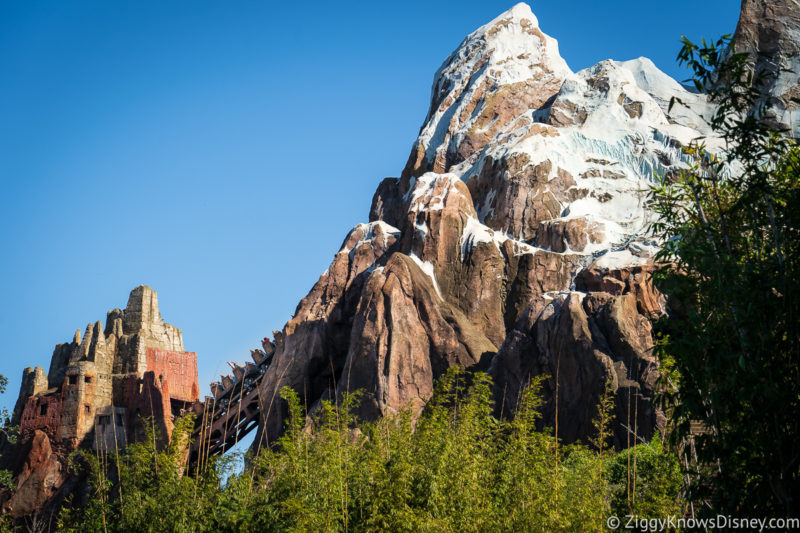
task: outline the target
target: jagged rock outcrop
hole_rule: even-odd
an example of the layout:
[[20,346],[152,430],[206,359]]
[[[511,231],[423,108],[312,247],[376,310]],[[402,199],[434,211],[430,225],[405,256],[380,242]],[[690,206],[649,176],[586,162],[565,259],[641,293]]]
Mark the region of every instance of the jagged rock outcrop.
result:
[[609,379],[616,396],[616,419],[621,422],[615,428],[614,443],[619,447],[631,446],[639,436],[648,437],[665,422],[663,415],[652,403],[658,372],[656,359],[652,356],[652,334],[649,320],[638,312],[636,298],[632,293],[615,296],[605,292],[572,292],[558,295],[541,309],[531,307],[514,327],[493,361],[490,373],[503,388],[496,391],[500,412],[511,412],[515,406],[521,389],[532,376],[548,376],[543,385],[543,392],[547,401],[543,407],[543,424],[557,429],[559,437],[569,442],[584,438],[593,432],[592,422],[595,412],[592,408],[603,393],[605,383]]
[[[590,437],[597,400],[609,380],[617,396],[616,445],[626,446],[634,436],[648,438],[664,420],[652,401],[658,373],[648,319],[664,313],[664,300],[649,280],[656,244],[646,236],[652,219],[644,192],[656,173],[667,174],[685,165],[680,144],[710,133],[703,119],[712,111],[704,96],[690,93],[644,58],[625,62],[605,61],[574,74],[558,53],[557,42],[543,33],[528,5],[519,4],[467,37],[435,74],[430,109],[401,177],[382,180],[373,198],[369,224],[356,227],[285,328],[261,387],[262,422],[257,443],[277,437],[285,416],[277,393],[283,385],[294,387],[310,407],[349,390],[365,389],[361,415],[375,417],[409,406],[419,413],[431,395],[434,381],[452,364],[490,371],[497,387],[498,409],[510,412],[521,388],[533,375],[550,375],[544,386],[546,423],[552,423],[558,403],[560,436],[569,441]],[[688,106],[668,110],[671,97],[678,96]]]
[[79,329],[71,342],[57,345],[53,353],[48,374],[40,367],[24,369],[20,395],[14,410],[14,423],[19,425],[19,443],[11,450],[7,450],[15,477],[16,491],[5,495],[1,508],[16,517],[53,507],[71,485],[66,462],[68,455],[78,446],[85,445],[100,450],[116,450],[143,438],[142,416],[151,416],[165,439],[169,438],[174,417],[199,397],[196,354],[184,351],[182,335],[179,329],[163,321],[159,312],[157,294],[150,287],[140,286],[131,291],[126,308],[108,311],[105,329],[101,322],[89,323],[83,336]]
[[63,458],[58,455],[53,449],[50,438],[44,431],[35,430],[33,436],[21,444],[22,448],[20,455],[22,461],[15,479],[17,488],[10,498],[4,505],[4,510],[10,510],[16,516],[25,516],[41,510],[48,503],[58,495],[58,491],[65,482],[67,466]]
[[796,0],[742,0],[740,17],[732,39],[732,46],[735,52],[762,53],[756,59],[756,69],[769,72],[774,76],[765,90],[773,99],[768,113],[774,122],[792,130],[796,137],[800,132],[800,118],[798,114],[799,105],[791,99],[800,99],[800,2]]
[[13,410],[11,423],[14,427],[19,425],[23,410],[29,397],[41,394],[49,388],[49,383],[47,375],[42,367],[36,366],[35,368],[29,367],[23,370],[22,381],[17,401]]

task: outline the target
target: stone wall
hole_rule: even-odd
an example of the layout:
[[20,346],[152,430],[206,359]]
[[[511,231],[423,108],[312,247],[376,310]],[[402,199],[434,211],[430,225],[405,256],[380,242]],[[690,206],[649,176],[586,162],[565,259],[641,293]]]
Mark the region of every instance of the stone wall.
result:
[[170,398],[190,403],[199,397],[199,390],[196,352],[177,352],[152,348],[146,348],[146,368],[169,383]]
[[19,425],[22,414],[29,397],[47,392],[48,386],[48,382],[47,377],[42,367],[38,366],[34,368],[29,367],[24,369],[20,391],[12,416],[12,425]]
[[98,378],[94,363],[87,361],[81,361],[70,364],[67,369],[65,380],[61,388],[63,403],[62,416],[59,429],[59,439],[69,444],[71,448],[76,448],[93,428],[96,403],[101,403],[104,398],[96,398],[96,394]]
[[36,430],[40,430],[46,433],[50,438],[54,438],[57,434],[61,422],[62,406],[62,398],[60,394],[54,394],[43,396],[33,396],[28,398],[22,411],[19,431],[21,440],[24,440],[31,437]]

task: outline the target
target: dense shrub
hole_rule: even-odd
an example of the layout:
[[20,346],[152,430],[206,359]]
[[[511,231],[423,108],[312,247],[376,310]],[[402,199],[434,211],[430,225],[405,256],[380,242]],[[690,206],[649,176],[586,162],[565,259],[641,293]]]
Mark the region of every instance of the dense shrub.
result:
[[[410,412],[403,411],[371,423],[359,423],[351,414],[361,394],[349,394],[337,405],[325,401],[308,419],[296,394],[288,388],[281,391],[290,415],[281,440],[247,459],[245,468],[233,472],[231,458],[218,459],[197,475],[184,475],[182,447],[178,444],[157,452],[152,438],[132,446],[116,458],[83,454],[81,461],[90,470],[94,495],[87,507],[62,513],[60,524],[65,531],[175,531],[437,531],[602,531],[608,514],[630,510],[657,517],[675,511],[680,479],[674,458],[662,450],[657,440],[619,455],[584,445],[561,446],[549,431],[536,431],[540,402],[538,380],[526,389],[512,419],[500,420],[493,418],[489,377],[453,369],[442,378],[427,409],[415,424]],[[635,502],[626,499],[626,480],[635,481]],[[173,442],[179,443],[189,426],[187,422],[177,427]],[[635,457],[637,472],[628,470],[628,457]]]

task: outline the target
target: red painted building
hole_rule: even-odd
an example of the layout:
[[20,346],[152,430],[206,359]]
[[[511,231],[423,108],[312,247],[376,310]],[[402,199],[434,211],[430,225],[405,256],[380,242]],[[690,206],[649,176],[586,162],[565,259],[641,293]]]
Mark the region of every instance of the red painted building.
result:
[[55,438],[59,427],[61,423],[62,405],[63,405],[61,393],[41,396],[33,396],[27,399],[21,418],[19,431],[23,440],[29,437],[36,430],[42,430],[51,438]]

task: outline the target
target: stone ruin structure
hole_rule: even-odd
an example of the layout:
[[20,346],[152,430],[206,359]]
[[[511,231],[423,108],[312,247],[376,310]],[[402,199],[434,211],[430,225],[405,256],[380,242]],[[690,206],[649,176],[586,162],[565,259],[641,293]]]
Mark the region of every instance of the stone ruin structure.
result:
[[98,451],[116,451],[145,437],[144,420],[154,425],[163,443],[171,435],[174,418],[191,408],[199,394],[196,352],[185,352],[181,330],[161,320],[156,292],[148,286],[140,286],[131,291],[126,308],[108,311],[105,328],[100,321],[88,325],[83,335],[77,330],[72,342],[57,345],[53,353],[48,374],[40,367],[24,369],[20,393],[14,409],[12,423],[19,426],[19,443],[4,458],[15,475],[16,492],[0,495],[3,510],[19,517],[56,503],[75,486],[67,472],[66,459],[78,446],[91,447]]

